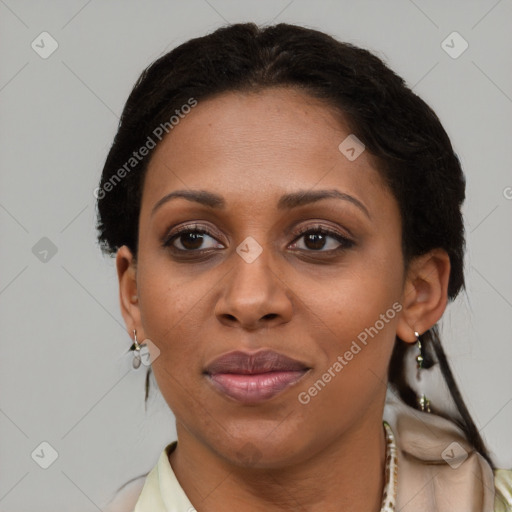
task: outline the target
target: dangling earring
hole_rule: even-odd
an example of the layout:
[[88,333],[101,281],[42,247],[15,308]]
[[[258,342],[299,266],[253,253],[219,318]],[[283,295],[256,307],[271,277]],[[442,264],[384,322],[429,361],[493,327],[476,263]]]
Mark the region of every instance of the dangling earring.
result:
[[[415,331],[414,333],[417,339],[417,344],[419,352],[416,358],[417,364],[417,380],[420,381],[420,372],[423,368],[424,357],[423,356],[421,340],[420,341],[419,333]],[[430,413],[431,412],[429,399],[425,395],[425,394],[421,392],[417,399],[418,406],[420,410],[426,412]]]
[[132,364],[134,369],[138,369],[140,367],[141,363],[140,351],[143,346],[145,346],[145,343],[139,344],[137,338],[136,334],[136,330],[133,330],[134,338],[134,342],[131,348],[134,352],[134,356]]

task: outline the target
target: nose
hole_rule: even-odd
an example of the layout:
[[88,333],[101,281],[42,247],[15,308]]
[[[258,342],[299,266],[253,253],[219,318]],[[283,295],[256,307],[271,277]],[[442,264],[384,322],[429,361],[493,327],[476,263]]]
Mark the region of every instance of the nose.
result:
[[215,315],[220,322],[229,327],[238,327],[248,330],[252,330],[279,325],[290,321],[293,312],[292,293],[287,284],[277,273],[276,264],[273,265],[269,254],[263,251],[256,260],[249,263],[237,254],[233,254],[232,271],[228,273],[224,282],[224,287],[215,307]]

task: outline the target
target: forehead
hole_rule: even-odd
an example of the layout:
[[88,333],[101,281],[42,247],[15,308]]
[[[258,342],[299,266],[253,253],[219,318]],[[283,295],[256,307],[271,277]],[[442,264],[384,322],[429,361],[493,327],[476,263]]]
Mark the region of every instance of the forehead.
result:
[[155,150],[148,168],[144,186],[143,204],[148,201],[155,202],[163,195],[177,189],[209,189],[238,201],[273,200],[275,195],[302,189],[327,188],[336,187],[370,201],[372,196],[388,194],[370,155],[365,150],[354,160],[350,160],[339,150],[339,144],[352,135],[340,114],[323,102],[303,92],[288,88],[273,88],[251,93],[229,92],[198,103],[188,114],[184,115]]

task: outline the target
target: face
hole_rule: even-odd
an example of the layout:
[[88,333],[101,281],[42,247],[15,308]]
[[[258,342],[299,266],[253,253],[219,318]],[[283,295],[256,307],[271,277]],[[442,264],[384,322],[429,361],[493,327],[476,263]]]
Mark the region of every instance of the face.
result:
[[229,93],[199,103],[157,147],[148,168],[143,189],[139,230],[139,250],[134,275],[135,295],[131,316],[140,338],[149,338],[161,352],[152,365],[160,390],[177,419],[177,427],[225,459],[240,462],[241,454],[253,447],[261,464],[269,467],[306,460],[347,431],[363,431],[370,423],[381,422],[388,364],[397,332],[404,287],[400,213],[395,199],[383,183],[367,150],[354,159],[351,151],[340,152],[339,146],[350,134],[339,116],[321,102],[293,89],[281,88],[255,93]]

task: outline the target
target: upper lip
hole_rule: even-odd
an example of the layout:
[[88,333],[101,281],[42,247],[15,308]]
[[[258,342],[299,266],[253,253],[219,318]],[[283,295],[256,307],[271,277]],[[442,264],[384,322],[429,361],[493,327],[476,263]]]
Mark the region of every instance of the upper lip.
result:
[[279,371],[300,371],[309,370],[308,366],[301,362],[274,351],[270,350],[264,350],[253,353],[249,353],[242,351],[233,351],[226,353],[215,359],[206,367],[205,373],[210,374],[227,373],[251,375]]

